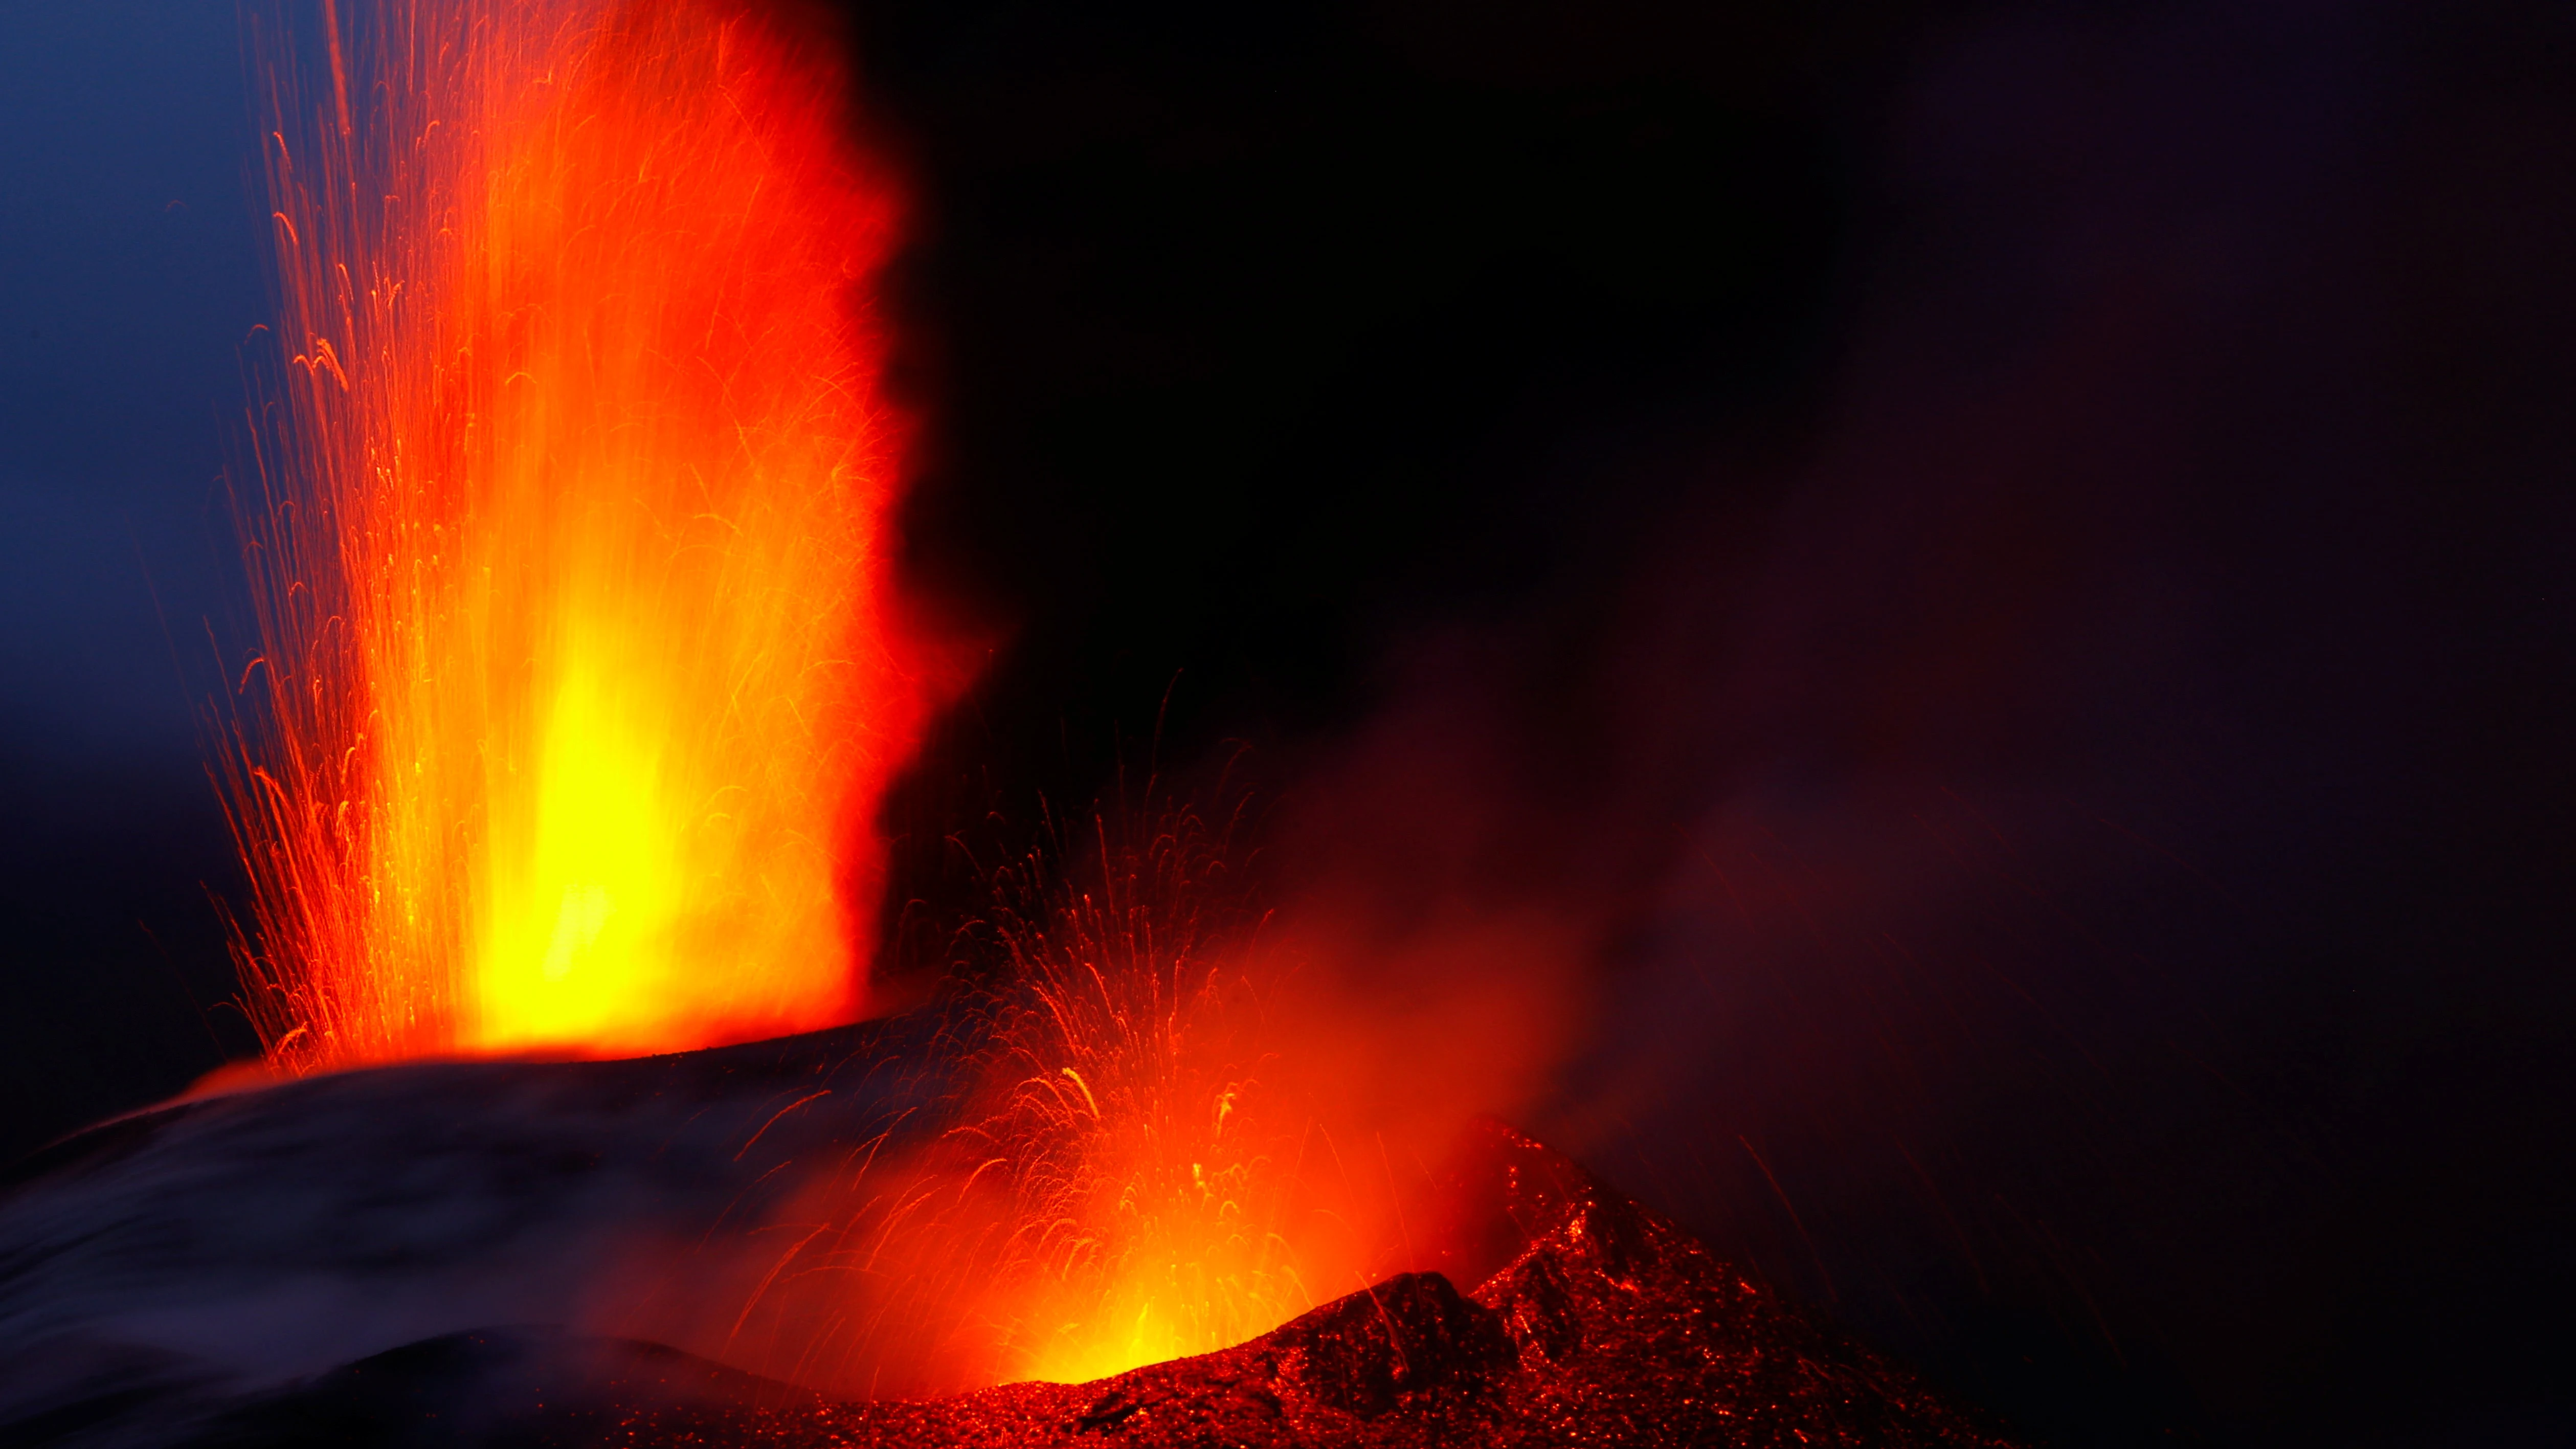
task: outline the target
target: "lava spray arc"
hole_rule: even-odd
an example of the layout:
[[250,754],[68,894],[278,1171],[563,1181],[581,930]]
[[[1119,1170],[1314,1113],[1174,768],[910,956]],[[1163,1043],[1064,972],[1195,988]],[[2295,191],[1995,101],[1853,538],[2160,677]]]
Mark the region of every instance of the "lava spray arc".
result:
[[1035,859],[1004,885],[992,920],[1021,999],[998,1014],[993,1079],[1001,1089],[989,1118],[960,1135],[982,1136],[998,1150],[1017,1207],[1004,1270],[997,1276],[1011,1329],[1006,1376],[1076,1383],[1240,1343],[1367,1281],[1363,1205],[1329,1169],[1331,1139],[1294,1092],[1280,1086],[1261,997],[1279,974],[1264,967],[1259,918],[1231,877],[1241,861],[1231,828],[1211,833],[1194,814],[1178,810],[1117,837],[1096,818],[1090,868],[1045,892]]
[[860,1398],[923,1398],[1018,1381],[1089,1382],[1144,1365],[1228,1348],[1416,1262],[1391,1225],[1400,1210],[1381,1126],[1398,1130],[1393,1161],[1412,1163],[1416,1144],[1386,1116],[1335,1111],[1309,1070],[1320,1042],[1278,1012],[1296,994],[1297,958],[1274,949],[1261,869],[1240,810],[1211,822],[1190,808],[1118,803],[1073,829],[1050,822],[1038,844],[986,874],[991,893],[967,937],[1000,970],[953,998],[942,1019],[955,1034],[933,1054],[958,1070],[954,1116],[929,1140],[868,1146],[817,1168],[761,1232],[744,1237],[741,1263],[703,1305],[654,1289],[638,1316],[606,1319],[605,1331],[666,1341],[758,1373]]
[[897,192],[846,140],[844,80],[826,48],[737,0],[388,0],[360,30],[325,0],[326,54],[273,66],[267,161],[274,199],[284,367],[257,434],[259,489],[249,524],[263,655],[240,672],[251,706],[226,758],[227,793],[254,883],[244,952],[273,1065],[296,1071],[431,1054],[532,1050],[603,1056],[689,1048],[845,1022],[862,1010],[861,941],[881,849],[865,832],[867,809],[907,753],[932,691],[894,618],[882,543],[901,433],[875,386],[883,350],[866,287],[896,235]]

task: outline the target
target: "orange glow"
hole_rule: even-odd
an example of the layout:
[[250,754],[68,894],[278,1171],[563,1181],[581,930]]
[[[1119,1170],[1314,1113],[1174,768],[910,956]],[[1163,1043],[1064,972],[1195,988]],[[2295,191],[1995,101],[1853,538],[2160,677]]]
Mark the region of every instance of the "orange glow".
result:
[[[1262,1120],[1240,1100],[1252,1085],[1193,1080],[1185,1070],[1179,1079],[1113,1088],[1149,1098],[1100,1103],[1060,1100],[1077,1166],[1068,1178],[1052,1183],[1051,1211],[1025,1219],[1032,1254],[1024,1295],[1015,1303],[1017,1350],[1007,1377],[1078,1383],[1243,1342],[1366,1282],[1355,1261],[1345,1265],[1329,1224],[1300,1209],[1310,1151],[1321,1157],[1326,1147],[1313,1132]],[[1025,1089],[1057,1096],[1072,1074],[1060,1071],[1058,1080],[1031,1079]]]
[[1023,1019],[1005,1070],[1019,1070],[1002,1131],[1014,1151],[1023,1194],[1012,1376],[1076,1383],[1240,1343],[1358,1285],[1358,1274],[1326,1259],[1300,1200],[1307,1152],[1322,1150],[1298,1122],[1226,1048],[1226,974],[1181,946],[1158,960],[1153,921],[1112,902],[1083,901],[1058,916],[1083,954],[1037,963],[1036,1004]]
[[853,1397],[925,1397],[1031,1378],[1073,1383],[1239,1343],[1410,1264],[1394,1253],[1392,1181],[1372,1122],[1355,1152],[1337,1139],[1278,1053],[1314,1046],[1304,1034],[1282,1035],[1271,1013],[1290,976],[1230,874],[1230,849],[1183,813],[1125,841],[1104,826],[1096,850],[1045,850],[1004,871],[977,934],[1005,973],[945,1058],[962,1076],[953,1127],[906,1147],[869,1142],[812,1178],[763,1230],[748,1233],[700,1275],[625,1274],[629,1298],[604,1307],[592,1330],[669,1342],[754,1371]]
[[841,139],[842,79],[824,49],[727,0],[411,0],[386,6],[367,45],[350,42],[331,13],[327,96],[302,96],[291,65],[276,66],[271,166],[288,372],[261,438],[265,507],[254,526],[264,660],[243,675],[268,708],[231,763],[235,819],[255,876],[257,1009],[275,1062],[293,1071],[451,1052],[644,1053],[756,1038],[853,1020],[864,1003],[858,962],[881,858],[865,814],[909,748],[927,698],[888,618],[881,532],[894,493],[896,429],[874,391],[882,344],[868,320],[866,284],[894,235],[892,191]]
[[1250,940],[1217,917],[1224,857],[1185,820],[1136,852],[1108,851],[1096,891],[1063,890],[1053,910],[1004,932],[1026,999],[1002,1021],[1002,1106],[986,1128],[1009,1154],[1019,1206],[1005,1313],[1012,1325],[1005,1377],[1079,1382],[1239,1343],[1366,1282],[1344,1184],[1327,1173],[1332,1147],[1294,1097],[1271,1082]]

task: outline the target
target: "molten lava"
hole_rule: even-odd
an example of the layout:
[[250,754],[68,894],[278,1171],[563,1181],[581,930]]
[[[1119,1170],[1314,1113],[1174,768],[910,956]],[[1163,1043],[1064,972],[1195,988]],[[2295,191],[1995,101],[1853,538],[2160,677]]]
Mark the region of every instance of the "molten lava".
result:
[[1150,838],[1121,845],[1099,831],[1096,878],[1066,881],[1043,910],[1000,912],[1000,931],[1022,999],[1001,1017],[995,1071],[1003,1102],[985,1126],[1009,1163],[1020,1225],[1003,1279],[1013,1330],[1005,1377],[1076,1383],[1241,1343],[1368,1281],[1369,1261],[1354,1232],[1364,1212],[1333,1173],[1331,1138],[1270,1075],[1276,1042],[1262,1017],[1260,953],[1238,889],[1227,881],[1229,848],[1185,812],[1159,821]]
[[252,522],[264,656],[243,673],[266,707],[230,761],[234,818],[253,872],[257,1009],[276,1065],[298,1070],[442,1053],[632,1054],[749,1039],[848,1021],[862,1008],[861,941],[882,848],[864,833],[865,812],[907,752],[927,699],[890,618],[881,536],[895,488],[896,428],[875,389],[882,344],[868,322],[866,284],[894,235],[894,194],[842,138],[843,80],[817,47],[729,0],[399,0],[360,46],[328,7],[328,95],[301,95],[292,63],[276,67],[270,151],[287,372],[259,436],[264,508]]
[[[1242,1342],[1383,1275],[1387,1186],[1377,1155],[1351,1175],[1308,1090],[1278,1055],[1310,1044],[1278,1033],[1270,1013],[1286,977],[1234,868],[1234,847],[1185,811],[1146,821],[1122,814],[1087,843],[1060,839],[993,874],[988,910],[960,936],[992,972],[926,1015],[937,1044],[916,1056],[939,1080],[907,1110],[902,1131],[807,1160],[807,1182],[722,1256],[732,1277],[692,1308],[673,1316],[664,1295],[600,1321],[621,1333],[661,1339],[751,1370],[857,1397],[919,1398],[1030,1378],[1072,1383]],[[829,1110],[818,1082],[779,1102],[794,1115]]]

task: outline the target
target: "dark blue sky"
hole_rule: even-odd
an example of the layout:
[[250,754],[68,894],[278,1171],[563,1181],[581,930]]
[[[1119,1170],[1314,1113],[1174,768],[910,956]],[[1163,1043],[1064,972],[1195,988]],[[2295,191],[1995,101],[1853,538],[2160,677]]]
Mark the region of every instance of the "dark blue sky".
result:
[[256,160],[240,55],[237,6],[228,0],[155,0],[151,3],[11,4],[0,15],[0,311],[0,723],[16,769],[83,771],[196,756],[192,710],[153,600],[186,654],[207,654],[202,619],[220,611],[229,546],[219,541],[224,438],[244,399],[237,347],[265,310],[250,171]]
[[266,311],[251,171],[256,159],[233,0],[0,5],[0,802],[10,826],[0,850],[0,992],[0,1138],[16,1149],[95,1114],[183,1084],[241,1041],[213,1007],[230,993],[220,931],[205,888],[230,888],[221,820],[205,778],[198,712],[216,687],[208,623],[233,616],[237,570],[219,480],[245,396],[238,348]]

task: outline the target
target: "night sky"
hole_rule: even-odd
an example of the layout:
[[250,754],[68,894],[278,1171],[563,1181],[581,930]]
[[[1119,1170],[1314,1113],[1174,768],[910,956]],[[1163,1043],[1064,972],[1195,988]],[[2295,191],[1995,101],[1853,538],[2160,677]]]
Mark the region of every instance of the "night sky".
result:
[[[863,5],[849,15],[869,136],[913,178],[915,239],[888,281],[896,390],[925,421],[903,533],[910,586],[996,654],[887,808],[901,921],[964,908],[953,833],[1022,834],[1157,770],[1184,797],[1233,760],[1249,773],[1279,900],[1331,902],[1382,950],[1364,969],[1388,997],[1544,991],[1567,1025],[1521,1117],[1766,1279],[2052,1444],[2509,1445],[2576,1439],[2564,1318],[2574,1290],[2568,738],[2576,734],[2576,364],[2576,14],[2541,4],[1035,6]],[[245,641],[224,484],[264,297],[253,134],[234,3],[0,4],[0,941],[0,1150],[19,1153],[249,1053],[211,893],[241,899],[198,723]]]

